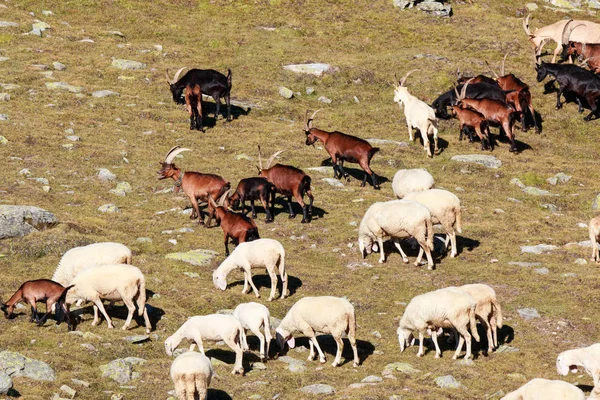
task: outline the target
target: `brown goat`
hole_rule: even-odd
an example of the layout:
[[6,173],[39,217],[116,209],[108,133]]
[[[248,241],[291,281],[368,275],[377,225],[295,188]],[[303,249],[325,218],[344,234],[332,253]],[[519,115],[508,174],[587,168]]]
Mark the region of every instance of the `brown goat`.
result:
[[252,218],[256,219],[257,215],[254,206],[254,201],[259,200],[263,206],[263,207],[267,216],[265,223],[269,223],[273,222],[273,210],[276,191],[275,190],[275,186],[262,177],[253,177],[249,178],[245,178],[240,181],[234,193],[227,200],[234,210],[238,208],[241,202],[242,213],[245,213],[245,201],[249,200],[252,213]]
[[[175,192],[177,193],[181,187],[193,206],[193,211],[189,219],[199,218],[199,224],[204,226],[204,214],[199,208],[198,200],[208,202],[208,194],[217,199],[221,198],[230,187],[230,183],[226,181],[220,176],[212,174],[205,174],[197,172],[183,172],[173,164],[173,160],[176,155],[184,151],[190,151],[190,149],[174,146],[167,154],[164,162],[160,163],[162,167],[158,174],[158,179],[161,180],[169,177],[175,180]],[[209,207],[207,227],[210,227],[214,214]]]
[[584,60],[581,64],[581,66],[587,66],[590,71],[596,74],[600,74],[600,54],[599,56],[591,57]]
[[[67,286],[66,288],[54,281],[46,279],[41,279],[24,282],[5,304],[0,301],[0,307],[7,319],[12,317],[15,305],[21,301],[28,303],[31,307],[31,313],[30,322],[35,322],[39,325],[43,325],[52,311],[53,307],[57,305],[56,311],[57,315],[60,308],[65,312],[70,331],[72,326],[68,311],[65,305],[66,294],[74,285]],[[37,310],[36,302],[46,302],[46,312],[40,319]]]
[[225,199],[224,197],[218,206],[214,201],[211,195],[208,195],[209,208],[213,209],[217,223],[220,224],[224,234],[225,253],[228,257],[229,253],[228,246],[229,238],[231,238],[233,244],[237,245],[237,244],[254,240],[259,238],[258,228],[253,220],[240,213],[236,213],[225,208],[222,203]]
[[365,172],[361,187],[365,187],[367,176],[369,174],[374,188],[378,190],[380,189],[375,176],[370,167],[370,161],[374,154],[381,149],[371,146],[366,140],[336,131],[332,132],[325,131],[312,127],[312,122],[315,116],[320,110],[315,111],[311,117],[307,119],[308,113],[307,109],[305,116],[305,125],[304,129],[306,136],[306,145],[312,145],[318,140],[320,140],[331,157],[334,171],[334,178],[346,178],[350,175],[344,170],[343,165],[344,161],[358,163]]
[[202,111],[202,93],[201,88],[199,84],[187,85],[184,92],[185,98],[186,107],[189,113],[190,119],[190,130],[196,129],[204,132],[205,130],[202,123],[203,114]]
[[[289,210],[289,218],[294,218],[296,214],[293,210],[291,200],[293,196],[303,209],[303,218],[301,223],[309,223],[312,215],[313,197],[310,186],[311,182],[311,178],[301,170],[295,167],[287,165],[277,164],[271,167],[271,165],[276,156],[283,151],[278,151],[270,157],[267,163],[267,167],[263,170],[262,163],[262,158],[259,145],[259,176],[266,178],[271,183],[275,186],[276,192],[281,194],[287,198]],[[304,203],[303,198],[306,193],[310,202],[308,206]]]
[[481,150],[487,149],[488,147],[494,148],[490,140],[490,135],[489,128],[487,121],[483,115],[475,111],[457,106],[451,106],[453,116],[457,117],[461,125],[460,130],[459,140],[462,140],[463,132],[468,132],[471,143],[472,141],[472,137],[470,129],[474,129],[481,142]]

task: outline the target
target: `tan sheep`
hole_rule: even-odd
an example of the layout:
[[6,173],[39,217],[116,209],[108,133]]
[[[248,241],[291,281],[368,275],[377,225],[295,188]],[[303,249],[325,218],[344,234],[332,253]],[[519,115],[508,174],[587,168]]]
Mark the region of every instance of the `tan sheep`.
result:
[[182,354],[176,358],[173,362],[170,370],[170,374],[174,384],[176,394],[179,400],[196,400],[194,399],[205,400],[207,397],[207,393],[213,374],[212,366],[210,361],[204,354],[191,351]]
[[589,225],[589,235],[592,246],[592,253],[591,260],[597,262],[595,263],[600,263],[600,255],[598,242],[600,241],[600,215],[591,219]]
[[500,400],[585,400],[585,395],[583,391],[577,387],[567,382],[556,380],[550,380],[537,378],[530,381],[516,390],[507,394]]
[[556,363],[557,371],[559,375],[567,376],[570,370],[573,373],[577,373],[578,367],[582,367],[593,378],[594,386],[589,399],[600,399],[600,343],[598,343],[587,347],[574,349],[562,352],[558,355]]
[[408,193],[421,191],[430,189],[434,187],[434,179],[430,173],[424,169],[401,169],[396,172],[393,178],[392,187],[395,196],[401,199]]

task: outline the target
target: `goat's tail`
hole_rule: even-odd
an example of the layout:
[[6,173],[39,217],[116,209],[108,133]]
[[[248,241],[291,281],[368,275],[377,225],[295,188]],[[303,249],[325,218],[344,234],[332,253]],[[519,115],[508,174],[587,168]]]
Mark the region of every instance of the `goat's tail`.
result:
[[139,291],[138,296],[136,302],[138,309],[138,315],[141,316],[144,314],[146,299],[145,279],[143,276],[139,281]]
[[372,147],[368,154],[368,160],[370,163],[370,161],[375,154],[380,151],[380,148],[376,147],[373,148]]
[[231,69],[228,69],[227,81],[228,89],[230,90],[232,86],[232,74]]
[[66,300],[66,296],[68,291],[76,285],[70,285],[66,287],[65,287],[62,293],[59,298],[58,297],[57,303],[65,302]]
[[472,337],[478,342],[480,342],[480,338],[478,333],[477,328],[475,313],[475,306],[471,307],[470,307],[468,312],[470,328]]
[[302,179],[299,186],[299,195],[303,197],[305,193],[309,190],[310,190],[311,179],[310,176],[306,175],[302,178]]
[[503,324],[503,316],[501,308],[496,298],[493,298],[491,302],[494,309],[494,313],[496,318],[496,324],[497,328],[502,328]]
[[245,241],[247,242],[255,240],[260,238],[259,234],[258,229],[257,227],[252,227],[246,231]]

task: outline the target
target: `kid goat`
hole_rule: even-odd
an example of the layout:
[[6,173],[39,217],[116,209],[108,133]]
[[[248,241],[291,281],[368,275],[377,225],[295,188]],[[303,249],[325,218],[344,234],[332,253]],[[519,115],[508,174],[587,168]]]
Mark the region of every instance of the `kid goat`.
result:
[[[275,196],[275,186],[262,177],[243,178],[239,183],[234,193],[230,196],[228,200],[233,209],[238,209],[241,202],[242,213],[243,211],[245,214],[245,201],[249,200],[252,213],[252,218],[256,219],[257,216],[254,205],[254,200],[259,200],[263,206],[263,207],[267,216],[265,223],[269,223],[273,222],[273,211]],[[269,203],[271,208],[269,210]]]
[[223,196],[219,205],[217,205],[210,194],[208,195],[209,209],[213,208],[210,213],[214,212],[217,223],[221,225],[224,235],[225,254],[229,257],[228,243],[230,237],[235,245],[245,242],[251,241],[259,238],[258,228],[257,227],[253,220],[240,213],[235,213],[229,210],[226,210],[223,203],[227,196]]

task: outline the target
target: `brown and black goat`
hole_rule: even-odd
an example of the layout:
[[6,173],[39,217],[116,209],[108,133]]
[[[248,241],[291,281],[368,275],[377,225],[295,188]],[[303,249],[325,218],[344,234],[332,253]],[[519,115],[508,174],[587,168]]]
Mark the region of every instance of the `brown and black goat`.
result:
[[196,129],[203,132],[205,131],[202,121],[203,116],[202,109],[202,93],[200,85],[196,84],[197,85],[190,85],[186,86],[185,91],[185,101],[188,112],[190,116],[190,130]]
[[343,165],[344,161],[358,163],[365,172],[365,174],[360,187],[365,187],[367,176],[369,174],[374,188],[378,190],[380,189],[375,176],[370,167],[370,162],[374,154],[381,149],[371,146],[366,140],[336,131],[332,132],[325,131],[312,127],[312,122],[315,116],[320,110],[315,111],[309,119],[307,110],[305,116],[304,130],[306,137],[306,145],[313,145],[318,140],[320,140],[331,157],[334,171],[334,178],[348,178],[349,174],[344,170]]
[[[303,216],[302,223],[309,223],[312,215],[313,197],[310,186],[311,182],[311,178],[301,170],[295,167],[287,165],[277,164],[271,167],[271,165],[276,156],[283,151],[278,151],[270,157],[267,163],[267,167],[263,169],[261,152],[259,147],[259,176],[266,178],[271,183],[275,186],[276,192],[281,194],[287,198],[289,210],[289,218],[294,218],[296,214],[293,210],[292,205],[292,195],[300,205],[303,211]],[[303,198],[306,193],[310,201],[308,207],[304,202]]]
[[252,213],[252,218],[256,219],[257,217],[254,205],[254,200],[259,200],[263,206],[263,207],[267,216],[265,223],[273,222],[273,210],[276,191],[275,186],[262,177],[253,177],[251,178],[245,178],[240,181],[234,193],[230,196],[228,200],[234,210],[238,208],[241,202],[242,213],[243,211],[245,214],[245,201],[249,200]]
[[225,254],[229,256],[228,244],[230,237],[233,244],[237,245],[240,243],[251,241],[259,238],[258,228],[253,220],[240,213],[236,213],[225,208],[224,205],[225,196],[221,199],[220,204],[216,204],[210,194],[208,197],[209,208],[214,210],[215,217],[217,222],[222,228],[224,235]]
[[[0,302],[0,309],[3,311],[6,318],[12,318],[15,305],[21,301],[28,303],[31,307],[31,313],[30,322],[35,322],[39,325],[43,325],[54,308],[57,315],[60,309],[65,312],[66,318],[70,331],[72,326],[68,311],[65,305],[66,294],[74,285],[64,287],[60,284],[54,281],[45,279],[25,281],[6,303]],[[36,302],[46,302],[46,313],[40,318],[37,311]]]
[[452,115],[458,119],[461,125],[460,130],[459,140],[462,140],[463,134],[464,133],[468,134],[469,138],[469,142],[473,142],[471,130],[472,128],[481,140],[481,150],[487,149],[489,145],[493,150],[493,144],[489,137],[491,136],[488,123],[485,117],[481,114],[475,111],[456,105],[451,107],[452,111]]
[[[199,218],[199,225],[205,225],[204,220],[204,214],[199,208],[198,200],[208,203],[208,194],[217,199],[224,196],[225,192],[230,189],[230,183],[226,181],[220,176],[212,174],[205,174],[197,172],[185,172],[175,166],[173,162],[174,157],[184,151],[192,151],[187,148],[182,148],[175,146],[168,152],[164,161],[160,163],[162,167],[158,174],[158,179],[172,178],[175,182],[175,193],[182,189],[191,202],[193,209],[190,219]],[[205,226],[210,227],[214,214],[209,207],[208,220]]]

